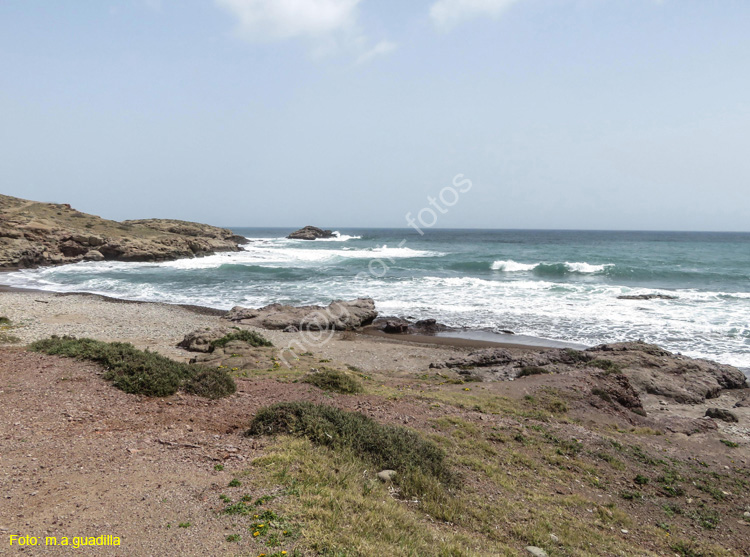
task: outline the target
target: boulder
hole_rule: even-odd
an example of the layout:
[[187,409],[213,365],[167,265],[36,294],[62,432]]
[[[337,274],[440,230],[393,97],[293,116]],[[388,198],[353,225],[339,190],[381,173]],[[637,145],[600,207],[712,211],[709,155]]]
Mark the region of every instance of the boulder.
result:
[[708,408],[706,411],[705,416],[711,418],[719,420],[726,422],[735,423],[739,421],[736,415],[728,410],[716,408]]
[[325,307],[319,306],[302,306],[298,307],[279,304],[273,304],[257,309],[245,308],[238,306],[229,311],[224,317],[229,320],[268,329],[283,330],[294,328],[301,330],[349,330],[369,325],[377,315],[374,302],[371,298],[361,298],[356,300],[346,301],[335,301]]
[[84,259],[88,261],[100,261],[104,260],[104,256],[100,251],[93,249],[88,251],[87,251],[85,255],[84,254]]
[[387,320],[382,330],[386,333],[391,334],[404,334],[408,332],[409,328],[409,323],[403,320]]
[[394,470],[387,469],[381,471],[377,473],[377,477],[383,482],[388,482],[393,480],[398,473]]
[[403,318],[399,317],[380,317],[373,324],[373,328],[377,329],[389,334],[406,334],[433,335],[439,332],[451,330],[451,328],[441,323],[439,323],[434,319],[425,319],[414,322],[412,317]]
[[286,237],[289,239],[310,240],[331,238],[337,236],[330,230],[326,230],[312,226],[306,226],[294,232],[293,232]]
[[211,352],[211,342],[219,339],[227,335],[230,331],[226,328],[206,328],[199,329],[187,334],[177,346],[186,350],[193,352],[199,352],[206,353]]

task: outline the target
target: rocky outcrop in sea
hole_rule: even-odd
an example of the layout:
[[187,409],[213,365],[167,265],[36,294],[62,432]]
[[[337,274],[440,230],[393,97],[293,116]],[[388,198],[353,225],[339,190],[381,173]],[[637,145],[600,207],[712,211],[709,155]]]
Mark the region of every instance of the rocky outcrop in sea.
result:
[[309,240],[323,239],[332,238],[336,236],[332,230],[326,230],[313,226],[306,226],[294,232],[293,232],[287,236],[288,239]]

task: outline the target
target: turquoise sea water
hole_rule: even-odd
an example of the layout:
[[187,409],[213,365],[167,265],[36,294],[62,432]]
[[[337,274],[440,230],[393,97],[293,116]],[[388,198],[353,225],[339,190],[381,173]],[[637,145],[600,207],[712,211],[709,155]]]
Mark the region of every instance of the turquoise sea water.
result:
[[[328,303],[333,299],[372,296],[381,314],[437,319],[450,325],[486,329],[509,329],[522,334],[589,345],[616,341],[642,339],[688,355],[708,358],[750,369],[750,233],[710,233],[445,230],[426,230],[422,237],[413,229],[342,229],[335,240],[309,242],[284,239],[291,229],[233,229],[251,240],[242,252],[164,263],[87,263],[6,274],[4,283],[47,290],[94,292],[122,298],[195,304],[227,309],[235,305],[259,306],[274,302],[297,304]],[[662,293],[678,297],[674,300],[618,300],[617,295]]]

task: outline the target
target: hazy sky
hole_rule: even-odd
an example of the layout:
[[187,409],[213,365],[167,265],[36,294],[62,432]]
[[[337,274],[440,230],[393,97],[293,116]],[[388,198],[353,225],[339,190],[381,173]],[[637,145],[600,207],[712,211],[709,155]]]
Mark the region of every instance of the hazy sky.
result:
[[406,212],[416,214],[460,173],[474,183],[437,221],[439,227],[726,230],[750,230],[750,3],[746,0],[262,0],[78,0],[73,2],[2,0],[0,8],[0,193],[39,200],[66,202],[81,210],[110,218],[173,217],[231,226],[405,226]]

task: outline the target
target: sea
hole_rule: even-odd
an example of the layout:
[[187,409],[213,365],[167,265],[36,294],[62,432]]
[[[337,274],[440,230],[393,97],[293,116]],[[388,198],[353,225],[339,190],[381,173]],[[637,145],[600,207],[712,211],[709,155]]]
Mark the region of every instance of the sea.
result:
[[[239,306],[257,307],[276,302],[288,304],[326,304],[336,299],[372,297],[381,315],[418,319],[431,318],[452,326],[508,339],[507,330],[521,336],[586,346],[612,342],[642,340],[688,356],[706,358],[750,370],[750,233],[424,229],[422,235],[414,229],[338,229],[334,239],[309,241],[285,239],[291,229],[232,228],[249,240],[241,252],[159,263],[89,262],[3,274],[4,284],[58,292],[91,292],[124,299],[200,305],[223,309]],[[617,297],[659,293],[674,299],[625,300]]]

